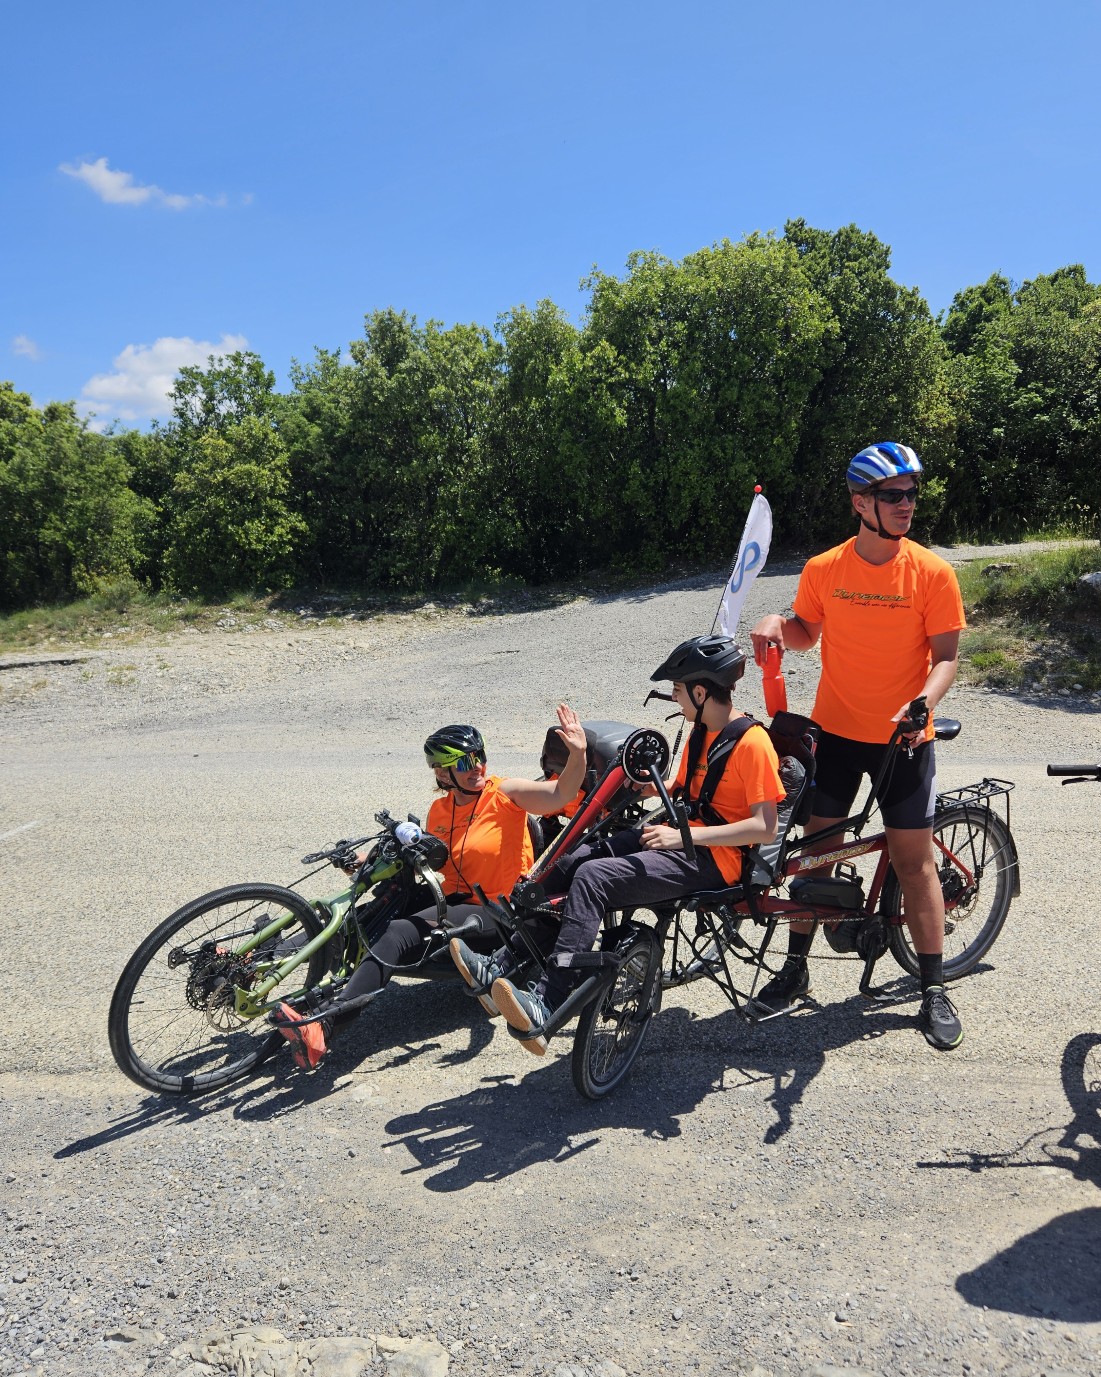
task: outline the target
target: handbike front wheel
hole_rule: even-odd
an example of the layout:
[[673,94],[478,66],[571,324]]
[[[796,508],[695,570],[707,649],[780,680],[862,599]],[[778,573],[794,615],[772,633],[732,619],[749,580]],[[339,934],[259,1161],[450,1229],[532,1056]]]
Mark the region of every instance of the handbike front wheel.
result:
[[623,1081],[641,1050],[646,1033],[661,996],[660,951],[656,936],[644,929],[630,939],[614,982],[601,997],[586,1006],[580,1017],[572,1054],[572,1072],[575,1086],[582,1095],[595,1100],[608,1095]]
[[[197,898],[172,914],[142,942],[121,974],[110,1005],[108,1028],[111,1050],[121,1071],[142,1087],[167,1094],[190,1094],[217,1088],[251,1072],[283,1039],[262,1014],[245,1017],[238,1012],[238,993],[259,983],[275,963],[286,959],[323,929],[313,906],[295,892],[273,884],[253,883],[227,887]],[[288,993],[316,986],[325,971],[324,947],[294,969],[287,981]],[[256,935],[278,923],[278,931],[252,950],[237,955]],[[269,1003],[279,998],[278,990],[268,997]]]
[[[1012,895],[1016,862],[1014,845],[1004,822],[986,809],[952,808],[938,815],[933,823],[934,859],[945,901],[944,980],[956,980],[970,973],[994,943],[1004,924]],[[917,978],[920,963],[907,926],[891,925],[889,931],[890,951],[901,967]],[[905,916],[901,885],[893,868],[889,868],[884,882],[880,913]]]

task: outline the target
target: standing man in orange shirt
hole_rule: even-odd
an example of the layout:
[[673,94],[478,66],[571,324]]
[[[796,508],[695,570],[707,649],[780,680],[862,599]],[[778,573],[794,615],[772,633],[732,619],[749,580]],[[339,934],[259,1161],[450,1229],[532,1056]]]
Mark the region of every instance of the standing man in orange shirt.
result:
[[[753,652],[761,663],[770,641],[782,649],[808,650],[822,639],[822,671],[812,715],[823,729],[816,756],[815,814],[807,824],[808,834],[849,817],[863,774],[875,777],[893,730],[914,698],[924,695],[931,714],[926,728],[905,738],[913,754],[901,751],[880,800],[891,861],[902,887],[906,919],[919,960],[922,997],[918,1023],[930,1044],[941,1051],[957,1047],[964,1037],[957,1011],[946,995],[943,979],[944,904],[933,853],[932,829],[936,792],[932,713],[957,676],[959,635],[966,623],[956,574],[947,562],[906,538],[919,494],[921,461],[912,447],[885,441],[862,450],[849,464],[846,480],[860,528],[855,537],[809,561],[801,574],[792,616],[768,615],[752,629]],[[813,938],[814,924],[792,924],[786,964],[756,998],[761,1011],[782,1012],[808,990],[807,956]]]

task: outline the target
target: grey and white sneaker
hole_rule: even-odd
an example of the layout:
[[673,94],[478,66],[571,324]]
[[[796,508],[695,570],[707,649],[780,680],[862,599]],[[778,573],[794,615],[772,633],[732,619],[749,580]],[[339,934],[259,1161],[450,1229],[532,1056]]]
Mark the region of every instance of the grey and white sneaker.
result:
[[500,978],[504,972],[497,953],[486,955],[476,953],[460,938],[452,938],[449,944],[449,952],[458,971],[489,1017],[497,1017],[501,1012],[494,1001],[491,990],[494,981]]
[[943,986],[935,985],[928,988],[924,993],[918,1017],[918,1025],[930,1045],[939,1050],[950,1050],[960,1045],[963,1039],[963,1030],[956,1009],[949,999]]
[[541,1032],[535,1033],[551,1016],[551,1010],[533,988],[522,989],[506,978],[500,978],[495,983],[492,990],[494,1001],[511,1029],[515,1031],[522,1046],[535,1055],[544,1055],[547,1048],[547,1039]]

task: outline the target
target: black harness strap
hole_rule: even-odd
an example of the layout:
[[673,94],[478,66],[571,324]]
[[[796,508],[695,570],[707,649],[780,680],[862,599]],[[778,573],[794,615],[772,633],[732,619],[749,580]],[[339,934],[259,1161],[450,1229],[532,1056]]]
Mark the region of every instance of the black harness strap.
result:
[[723,726],[707,753],[705,775],[698,796],[692,798],[691,785],[702,753],[706,730],[701,722],[695,725],[689,738],[685,787],[680,791],[688,806],[688,815],[691,820],[700,820],[710,826],[719,826],[729,822],[712,807],[712,800],[733,750],[745,734],[754,726],[763,727],[755,718],[747,714]]

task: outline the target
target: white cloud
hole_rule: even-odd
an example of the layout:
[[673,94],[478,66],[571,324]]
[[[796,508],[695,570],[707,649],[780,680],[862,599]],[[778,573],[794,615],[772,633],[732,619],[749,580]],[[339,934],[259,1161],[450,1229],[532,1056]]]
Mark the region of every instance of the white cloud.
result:
[[185,366],[205,366],[210,355],[224,355],[247,349],[248,342],[245,336],[224,334],[217,343],[185,337],[162,337],[151,344],[128,345],[112,360],[115,371],[95,375],[84,385],[79,408],[82,414],[133,422],[167,416],[169,412],[168,397],[179,369]]
[[39,361],[42,357],[42,352],[37,343],[25,335],[21,334],[13,338],[11,342],[11,350],[13,354],[34,361]]
[[175,210],[202,205],[221,207],[228,205],[224,194],[213,198],[201,194],[187,195],[166,192],[154,184],[141,184],[136,182],[132,173],[111,169],[103,156],[93,162],[83,161],[78,164],[60,164],[59,171],[85,183],[104,203],[129,205],[156,204]]

